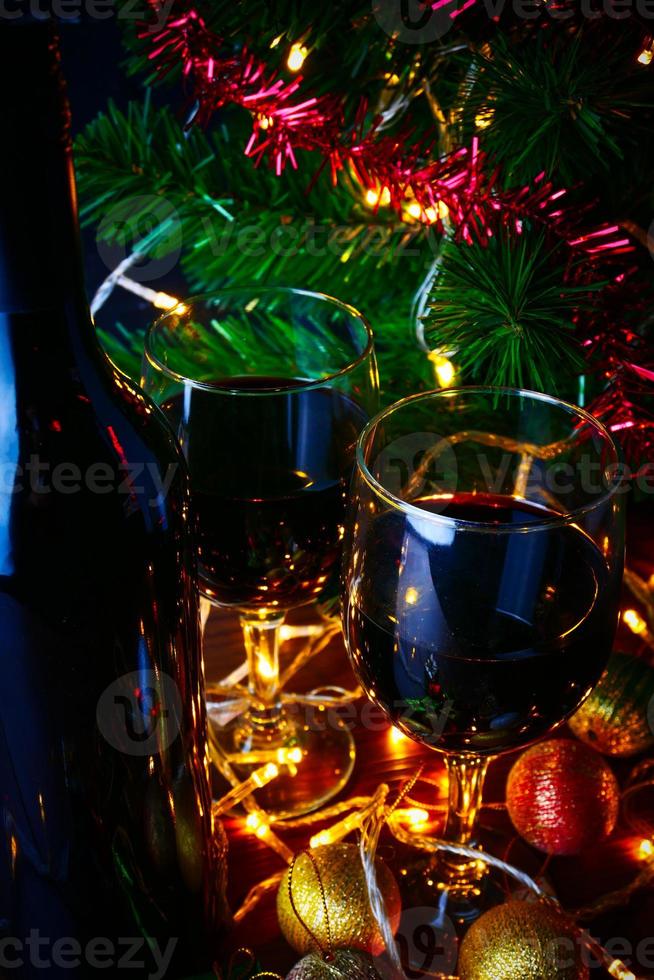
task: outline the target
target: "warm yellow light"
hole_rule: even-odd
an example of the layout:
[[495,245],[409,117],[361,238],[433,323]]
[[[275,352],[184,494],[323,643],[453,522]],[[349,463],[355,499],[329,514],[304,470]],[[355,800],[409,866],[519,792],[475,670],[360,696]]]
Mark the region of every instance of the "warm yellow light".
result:
[[266,821],[260,816],[258,812],[254,811],[248,815],[245,821],[245,826],[260,839],[265,838],[269,833],[269,827]]
[[400,77],[395,73],[386,73],[385,77],[385,81],[386,81],[389,87],[394,87],[398,85],[400,81]]
[[277,47],[281,41],[283,37],[283,34],[279,34],[271,41],[270,45],[270,49],[273,49]]
[[272,116],[267,115],[260,113],[257,117],[259,128],[265,131],[272,127],[274,123],[274,120]]
[[637,980],[635,974],[630,970],[619,960],[614,960],[607,968],[608,973],[617,980]]
[[260,676],[267,680],[273,679],[276,675],[276,666],[264,655],[260,654],[257,659],[257,666]]
[[161,291],[156,293],[152,301],[156,308],[174,312],[182,315],[188,311],[188,307],[181,301],[177,298]]
[[649,66],[654,59],[654,46],[650,46],[649,48],[644,48],[638,56],[637,61],[641,64],[645,66]]
[[393,725],[390,730],[390,740],[393,745],[398,745],[404,742],[404,741],[408,741],[408,737],[399,729]]
[[415,605],[419,598],[420,592],[414,587],[409,587],[405,593],[405,603],[408,605]]
[[279,772],[278,766],[273,763],[269,763],[261,770],[259,770],[253,774],[252,779],[258,787],[262,787],[278,776]]
[[407,810],[403,814],[411,826],[416,826],[423,825],[428,821],[429,815],[426,810],[419,808],[412,808]]
[[647,624],[641,615],[634,609],[628,609],[623,614],[623,621],[631,631],[637,635],[643,634],[647,628]]
[[279,749],[277,754],[278,760],[281,764],[298,764],[302,762],[303,756],[302,749],[298,747],[291,749],[284,749],[286,748]]
[[287,61],[287,66],[290,71],[296,72],[301,69],[308,54],[308,49],[296,41],[291,47]]
[[649,839],[644,839],[639,843],[637,852],[639,859],[646,860],[654,855],[654,843]]
[[480,110],[475,117],[475,124],[478,129],[484,129],[490,126],[494,117],[494,109],[487,107]]
[[437,382],[441,388],[446,388],[451,385],[455,377],[456,369],[452,362],[443,354],[436,350],[430,352],[428,356],[433,365],[435,377]]
[[407,207],[407,214],[414,219],[418,220],[422,217],[423,211],[421,206],[416,202],[411,202]]
[[366,191],[365,198],[367,204],[372,207],[376,207],[379,203],[382,206],[387,206],[390,202],[391,198],[390,191],[387,187],[384,187],[379,190],[370,188]]

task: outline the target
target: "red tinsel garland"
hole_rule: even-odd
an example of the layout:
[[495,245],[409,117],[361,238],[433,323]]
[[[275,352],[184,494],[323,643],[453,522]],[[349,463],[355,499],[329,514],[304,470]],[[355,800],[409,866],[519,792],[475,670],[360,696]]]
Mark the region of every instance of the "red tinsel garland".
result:
[[[438,215],[429,224],[443,232],[443,212],[459,241],[484,244],[504,225],[520,231],[525,220],[536,221],[570,247],[570,277],[577,284],[608,280],[607,292],[619,293],[632,272],[619,264],[635,247],[619,225],[607,225],[580,232],[579,213],[566,204],[566,190],[558,189],[541,172],[530,186],[507,190],[500,188],[497,171],[488,172],[486,157],[476,137],[470,147],[461,147],[441,159],[431,160],[431,146],[411,141],[411,132],[405,131],[391,135],[380,131],[380,117],[367,122],[367,106],[362,102],[353,127],[344,126],[344,100],[337,95],[309,96],[302,92],[302,76],[287,82],[244,47],[227,51],[223,40],[209,28],[198,11],[184,0],[176,0],[177,15],[154,33],[150,27],[142,36],[154,39],[149,57],[163,74],[180,64],[196,108],[193,121],[205,126],[216,111],[229,103],[240,106],[252,114],[253,131],[243,152],[258,166],[266,160],[279,176],[288,163],[297,169],[296,150],[316,151],[330,168],[334,184],[344,167],[354,173],[364,190],[387,191],[390,205],[400,214],[408,196],[422,208],[422,212]],[[597,311],[578,324],[589,359],[599,366],[610,387],[592,407],[629,446],[633,458],[645,456],[654,446],[654,422],[632,398],[635,377],[640,401],[654,377],[647,366],[639,367],[634,360],[641,352],[642,341],[627,327],[621,327]],[[454,19],[476,0],[450,11]],[[452,0],[437,0],[433,8],[453,6]],[[158,0],[147,0],[156,9]]]

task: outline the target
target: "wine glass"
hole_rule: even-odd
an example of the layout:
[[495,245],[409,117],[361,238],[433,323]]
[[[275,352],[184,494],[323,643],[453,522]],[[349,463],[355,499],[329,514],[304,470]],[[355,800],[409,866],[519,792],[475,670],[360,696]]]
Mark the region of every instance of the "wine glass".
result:
[[292,816],[317,808],[341,789],[351,775],[355,747],[350,733],[341,722],[311,723],[298,707],[282,704],[279,676],[279,636],[286,612],[318,597],[340,561],[346,500],[358,434],[378,406],[378,377],[370,327],[355,309],[328,296],[297,289],[252,286],[198,297],[178,306],[149,328],[143,364],[143,385],[168,418],[179,439],[190,470],[192,496],[198,523],[200,590],[213,604],[239,610],[249,668],[249,709],[222,725],[210,720],[212,739],[239,778],[247,778],[265,762],[292,759],[300,766],[283,766],[280,776],[255,793],[257,803],[277,818]]
[[[449,805],[444,837],[453,843],[474,847],[485,772],[492,756],[524,746],[551,732],[575,711],[597,682],[608,660],[616,628],[624,546],[622,495],[617,477],[618,452],[605,428],[584,411],[542,394],[510,389],[471,387],[419,394],[395,404],[368,423],[359,440],[345,547],[343,612],[345,640],[355,671],[369,696],[405,734],[443,754],[449,774]],[[419,904],[437,906],[461,924],[475,918],[491,892],[482,862],[443,855],[422,872],[409,874]]]

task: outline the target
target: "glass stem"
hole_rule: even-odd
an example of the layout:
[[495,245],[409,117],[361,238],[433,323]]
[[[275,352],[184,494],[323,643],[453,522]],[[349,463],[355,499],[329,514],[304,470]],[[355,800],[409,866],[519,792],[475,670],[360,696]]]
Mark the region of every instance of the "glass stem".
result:
[[[489,760],[481,757],[448,755],[446,759],[449,779],[449,791],[448,812],[444,835],[445,840],[468,847],[475,847],[477,823],[482,801],[483,787]],[[464,897],[477,891],[485,870],[477,860],[443,852],[440,863],[441,880],[448,889]]]
[[284,616],[276,612],[261,610],[254,614],[243,614],[240,621],[243,631],[249,671],[248,687],[251,699],[248,720],[253,728],[264,732],[271,732],[282,727],[283,721],[281,694],[279,680],[279,651],[280,629],[284,621]]

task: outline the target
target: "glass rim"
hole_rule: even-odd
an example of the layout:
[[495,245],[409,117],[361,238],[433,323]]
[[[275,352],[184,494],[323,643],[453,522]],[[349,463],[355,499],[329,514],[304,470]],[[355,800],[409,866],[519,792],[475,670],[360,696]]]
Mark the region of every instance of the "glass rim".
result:
[[580,516],[592,511],[613,497],[622,483],[622,478],[614,473],[609,487],[595,500],[563,514],[550,516],[520,523],[472,521],[427,511],[399,497],[386,488],[370,471],[364,455],[366,442],[380,422],[407,404],[416,401],[464,393],[471,394],[504,394],[528,398],[555,406],[591,425],[607,442],[613,453],[616,465],[620,464],[620,454],[617,444],[606,427],[584,409],[558,398],[539,392],[508,386],[473,385],[430,390],[409,395],[382,410],[366,424],[357,441],[355,456],[356,468],[374,493],[396,509],[431,523],[472,531],[501,533],[537,531],[575,522]]
[[[374,336],[368,320],[359,310],[347,303],[328,294],[295,287],[250,285],[224,288],[192,295],[172,309],[167,311],[150,324],[144,337],[144,356],[153,366],[171,379],[198,389],[225,394],[251,397],[298,393],[323,386],[349,374],[368,359],[374,353]],[[365,348],[344,367],[323,377],[294,385],[265,388],[230,387],[224,384],[197,380],[178,373],[163,363],[154,350],[152,340],[159,334],[162,327],[175,313],[179,306],[185,306],[190,314],[194,305],[211,298],[230,297],[249,294],[253,292],[307,297],[338,309],[347,314],[352,321],[357,321],[362,325],[366,338]]]

